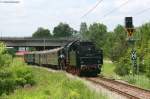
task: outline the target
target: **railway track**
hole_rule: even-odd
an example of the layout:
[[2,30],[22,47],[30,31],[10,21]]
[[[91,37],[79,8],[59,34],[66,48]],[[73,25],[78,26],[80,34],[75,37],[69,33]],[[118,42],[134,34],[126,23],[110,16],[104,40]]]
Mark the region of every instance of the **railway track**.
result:
[[117,93],[122,95],[130,99],[150,99],[150,90],[146,90],[132,85],[126,84],[121,82],[106,78],[98,77],[94,78],[96,77],[92,77],[90,78],[86,78],[86,80],[90,81],[96,84],[98,84],[112,91],[117,92]]

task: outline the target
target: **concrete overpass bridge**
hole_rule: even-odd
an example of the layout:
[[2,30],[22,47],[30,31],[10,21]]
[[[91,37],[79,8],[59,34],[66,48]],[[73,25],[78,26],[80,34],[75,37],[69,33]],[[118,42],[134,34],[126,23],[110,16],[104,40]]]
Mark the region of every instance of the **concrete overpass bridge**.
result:
[[1,37],[0,40],[1,41],[5,43],[7,47],[33,47],[39,50],[48,49],[49,49],[57,47],[63,46],[70,42],[77,40],[76,38],[69,38],[71,37],[65,38],[50,38],[52,39],[44,38],[39,38],[23,37]]

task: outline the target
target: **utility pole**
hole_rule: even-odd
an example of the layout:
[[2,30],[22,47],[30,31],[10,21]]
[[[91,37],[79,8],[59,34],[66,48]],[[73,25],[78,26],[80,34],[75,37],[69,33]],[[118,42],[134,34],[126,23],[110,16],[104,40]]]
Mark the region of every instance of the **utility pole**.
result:
[[129,46],[130,44],[131,50],[131,56],[132,66],[132,70],[133,76],[136,72],[138,74],[139,71],[137,63],[137,56],[135,47],[136,41],[133,34],[134,34],[135,29],[133,25],[133,21],[132,17],[125,17],[125,27],[127,32],[128,38],[127,39]]

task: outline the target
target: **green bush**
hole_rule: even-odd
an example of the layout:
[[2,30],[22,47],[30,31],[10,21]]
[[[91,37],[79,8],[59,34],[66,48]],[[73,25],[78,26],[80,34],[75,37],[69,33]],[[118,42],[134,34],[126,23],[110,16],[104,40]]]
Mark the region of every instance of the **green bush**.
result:
[[12,61],[12,57],[8,54],[6,54],[6,46],[2,43],[0,41],[0,67],[6,66],[10,66],[9,65]]
[[15,72],[17,77],[16,80],[17,85],[19,85],[23,86],[27,84],[29,84],[33,85],[34,84],[33,75],[31,71],[27,68],[20,68],[15,71],[17,72]]
[[131,69],[129,68],[131,68],[130,65],[131,67],[130,58],[126,57],[122,57],[119,62],[118,62],[116,67],[115,70],[116,74],[121,75],[119,76],[124,76],[129,74]]
[[142,75],[127,75],[121,78],[131,84],[133,84],[139,87],[147,89],[150,89],[150,79],[149,79],[144,75],[140,74]]
[[0,95],[2,95],[4,93],[8,94],[14,90],[15,86],[15,82],[13,73],[9,68],[10,65],[12,61],[12,57],[8,54],[6,54],[6,46],[2,43],[0,43]]
[[33,74],[31,70],[27,67],[25,63],[20,60],[16,59],[12,59],[14,58],[10,55],[8,53],[4,44],[2,43],[0,43],[0,95],[4,94],[2,93],[8,94],[14,90],[17,86],[23,86],[27,84],[33,85],[35,83],[33,78]]
[[137,48],[137,52],[138,60],[139,72],[142,73],[146,73],[146,64],[144,64],[145,54],[146,54],[143,50],[142,48]]
[[3,54],[1,55],[0,56],[0,67],[7,66],[9,66],[12,62],[13,59],[11,58],[13,57],[8,54]]
[[136,83],[136,79],[135,76],[131,75],[128,75],[124,76],[124,78],[127,82],[131,84],[135,84]]
[[147,68],[146,64],[144,64],[140,62],[139,65],[139,72],[142,73],[146,73],[146,66]]
[[149,69],[147,72],[147,74],[146,74],[149,79],[150,79],[150,67],[150,65],[148,69]]
[[34,80],[33,74],[31,69],[30,71],[30,68],[27,67],[25,63],[21,62],[20,61],[16,62],[18,60],[14,60],[12,64],[11,65],[11,69],[12,71],[15,75],[16,79],[14,80],[16,80],[16,84],[20,86],[25,86],[23,85],[29,84],[33,85],[35,83]]
[[149,79],[150,79],[150,55],[148,55],[145,60],[145,65],[147,66],[146,70],[146,74]]
[[15,86],[15,82],[13,73],[8,69],[4,68],[1,68],[0,71],[0,95],[2,95],[4,93],[8,94],[14,90]]
[[18,59],[13,59],[15,60],[9,65],[11,66],[5,67],[1,67],[0,70],[0,95],[4,94],[2,93],[9,94],[11,91],[12,93],[14,89],[18,87],[16,86],[20,86],[24,87],[27,84],[34,85],[32,84],[36,84],[35,83],[32,71],[31,72],[30,68],[27,67],[25,63],[24,65],[24,63],[17,60]]
[[0,42],[0,55],[4,54],[6,51],[6,47],[4,43]]

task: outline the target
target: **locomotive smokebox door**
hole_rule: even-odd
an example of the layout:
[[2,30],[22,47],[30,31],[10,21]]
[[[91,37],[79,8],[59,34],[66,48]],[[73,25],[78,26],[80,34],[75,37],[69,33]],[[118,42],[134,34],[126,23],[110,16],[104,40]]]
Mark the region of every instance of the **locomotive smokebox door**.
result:
[[133,28],[133,18],[131,17],[125,17],[125,26],[127,29],[132,28]]

